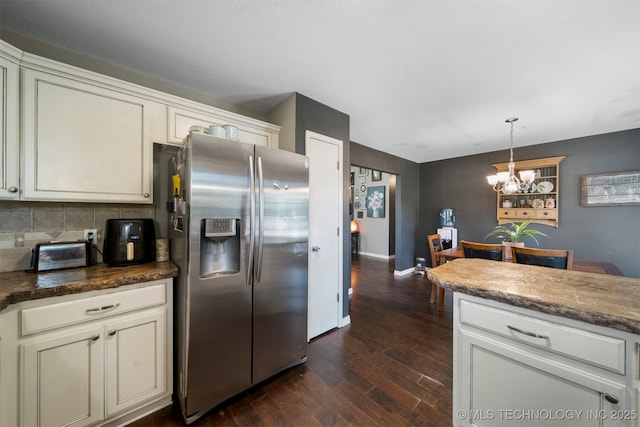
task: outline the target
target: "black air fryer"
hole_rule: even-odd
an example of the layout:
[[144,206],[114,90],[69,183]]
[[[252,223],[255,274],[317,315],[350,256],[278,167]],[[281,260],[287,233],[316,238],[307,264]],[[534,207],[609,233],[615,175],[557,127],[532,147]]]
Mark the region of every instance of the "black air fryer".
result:
[[105,263],[111,266],[122,266],[150,262],[155,260],[155,232],[154,221],[151,219],[107,219],[105,227],[103,253],[103,259]]

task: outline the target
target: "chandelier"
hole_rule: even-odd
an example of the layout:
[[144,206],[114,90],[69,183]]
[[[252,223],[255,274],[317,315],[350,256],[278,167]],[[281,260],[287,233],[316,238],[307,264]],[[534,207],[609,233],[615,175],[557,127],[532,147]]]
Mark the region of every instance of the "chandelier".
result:
[[511,194],[528,192],[531,187],[536,177],[536,173],[532,170],[519,171],[520,178],[517,177],[515,171],[515,164],[513,160],[513,123],[519,119],[516,117],[506,119],[505,122],[510,124],[510,160],[508,164],[508,172],[499,172],[494,175],[487,176],[487,182],[492,186],[494,191],[506,194]]

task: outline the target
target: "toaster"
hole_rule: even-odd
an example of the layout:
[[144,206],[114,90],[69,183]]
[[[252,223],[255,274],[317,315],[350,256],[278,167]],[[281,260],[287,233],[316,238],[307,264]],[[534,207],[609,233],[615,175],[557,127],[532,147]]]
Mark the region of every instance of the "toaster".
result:
[[91,243],[87,241],[78,241],[74,242],[53,242],[36,244],[32,251],[30,272],[36,272],[69,268],[90,266],[92,257],[91,248]]
[[155,260],[155,227],[153,219],[107,219],[104,234],[103,259],[104,263],[111,266],[122,266],[150,262]]

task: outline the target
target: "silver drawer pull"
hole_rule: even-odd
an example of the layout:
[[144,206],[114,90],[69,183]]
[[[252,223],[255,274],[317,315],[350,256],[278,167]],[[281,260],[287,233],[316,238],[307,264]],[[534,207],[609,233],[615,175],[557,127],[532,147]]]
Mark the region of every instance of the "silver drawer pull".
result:
[[93,341],[97,341],[100,337],[100,335],[98,334],[96,334],[92,336],[91,339]]
[[118,304],[114,304],[103,306],[96,308],[86,309],[85,312],[88,313],[93,313],[105,311],[117,308],[118,306],[119,308],[120,303],[116,303]]
[[549,339],[549,336],[537,334],[533,332],[526,331],[512,326],[511,325],[507,325],[508,329],[519,333],[525,335],[536,338],[545,339]]

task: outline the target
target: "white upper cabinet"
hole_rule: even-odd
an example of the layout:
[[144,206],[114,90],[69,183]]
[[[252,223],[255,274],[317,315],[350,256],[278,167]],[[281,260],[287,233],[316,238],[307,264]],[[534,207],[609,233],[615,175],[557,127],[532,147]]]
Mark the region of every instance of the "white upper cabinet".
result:
[[22,101],[24,154],[23,163],[23,200],[36,200],[96,201],[152,203],[152,145],[151,132],[152,110],[161,106],[151,101],[78,79],[73,79],[23,67],[23,97]]
[[178,107],[169,105],[167,110],[168,114],[168,143],[173,144],[181,144],[189,132],[189,128],[194,125],[198,125],[208,127],[212,125],[218,125],[223,126],[227,124],[238,127],[238,141],[275,148],[278,148],[278,144],[279,126],[251,119],[235,114],[212,108],[204,109]]
[[239,141],[277,148],[280,127],[275,125],[59,62],[20,51],[0,40],[0,199],[50,201],[132,203],[153,203],[153,143],[180,145],[193,125],[232,125],[237,127]]
[[18,199],[20,195],[19,188],[19,62],[22,53],[18,50],[0,40],[0,199]]

